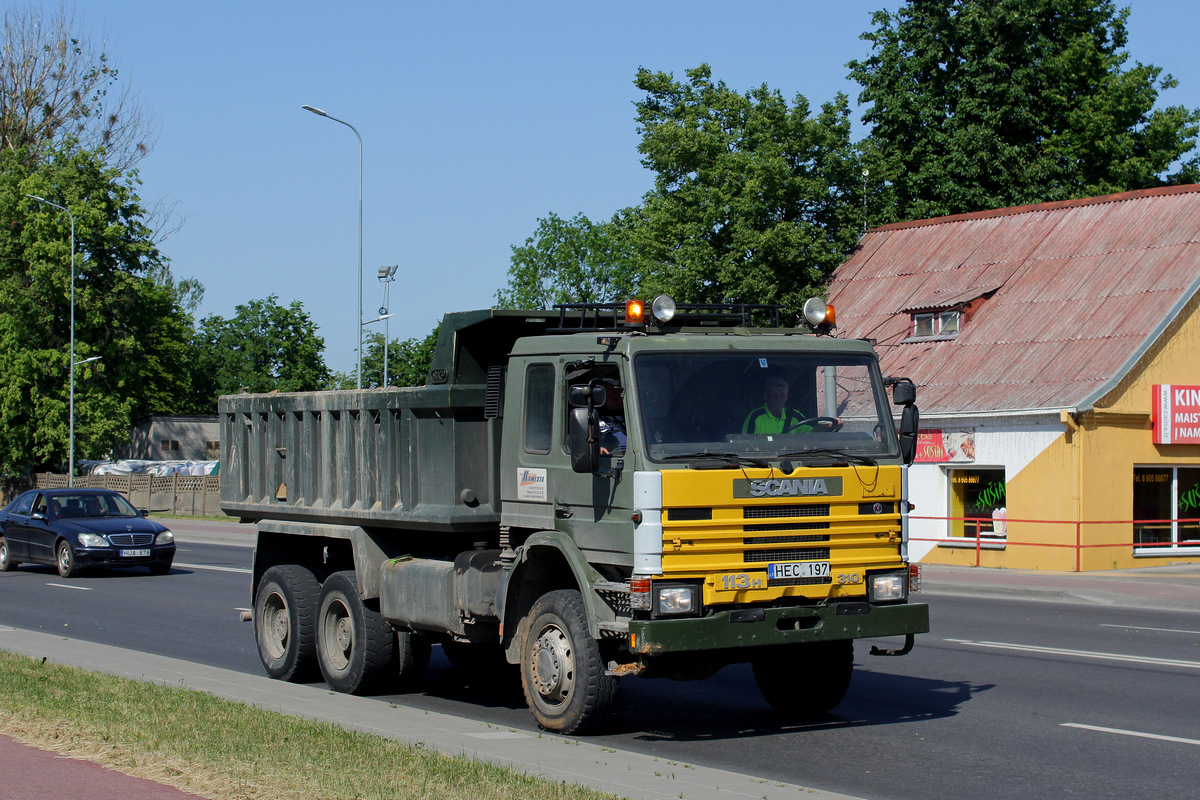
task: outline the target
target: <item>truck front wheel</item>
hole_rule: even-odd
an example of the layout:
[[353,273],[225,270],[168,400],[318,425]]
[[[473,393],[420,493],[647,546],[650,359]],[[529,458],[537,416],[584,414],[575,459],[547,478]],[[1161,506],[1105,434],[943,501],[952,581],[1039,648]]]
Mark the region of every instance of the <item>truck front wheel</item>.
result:
[[367,694],[384,690],[398,675],[405,687],[411,686],[423,674],[428,662],[428,643],[426,639],[403,632],[396,632],[377,610],[367,607],[360,598],[354,571],[342,571],[329,576],[322,587],[316,629],[318,663],[328,685],[335,691],[352,694]]
[[545,594],[535,602],[530,612],[530,622],[522,645],[521,676],[525,699],[539,725],[550,731],[566,734],[582,733],[597,728],[610,713],[619,685],[619,679],[607,675],[598,642],[590,636],[583,599],[577,590],[559,590]]
[[765,699],[777,710],[786,714],[801,717],[815,717],[829,712],[841,702],[848,688],[853,670],[853,640],[838,640],[773,649],[755,658],[752,663],[756,682]]
[[256,639],[260,658],[268,674],[277,679],[302,682],[317,677],[314,627],[320,589],[319,583],[311,571],[298,565],[273,566],[265,572],[259,584],[254,603],[254,622]]

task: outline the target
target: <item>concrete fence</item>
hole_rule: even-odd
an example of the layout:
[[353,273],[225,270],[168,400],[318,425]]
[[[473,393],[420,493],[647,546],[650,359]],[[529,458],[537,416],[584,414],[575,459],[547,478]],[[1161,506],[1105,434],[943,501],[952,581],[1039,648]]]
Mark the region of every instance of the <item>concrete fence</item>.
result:
[[[223,516],[219,506],[219,476],[184,476],[178,475],[159,477],[143,474],[128,475],[101,475],[77,477],[74,482],[75,488],[107,488],[121,493],[138,509],[147,509],[152,513],[197,516]],[[66,474],[38,473],[36,479],[36,488],[67,488],[67,478]]]

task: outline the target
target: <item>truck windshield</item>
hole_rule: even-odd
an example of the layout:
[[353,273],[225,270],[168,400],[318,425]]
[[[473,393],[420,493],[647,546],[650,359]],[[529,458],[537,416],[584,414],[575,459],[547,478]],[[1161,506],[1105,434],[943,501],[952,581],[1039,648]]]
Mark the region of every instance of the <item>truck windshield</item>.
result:
[[690,353],[642,353],[635,358],[638,409],[650,459],[668,461],[709,456],[735,463],[775,458],[845,458],[858,462],[898,457],[899,451],[887,401],[875,360],[867,356],[820,353],[739,352],[735,353],[694,352]]

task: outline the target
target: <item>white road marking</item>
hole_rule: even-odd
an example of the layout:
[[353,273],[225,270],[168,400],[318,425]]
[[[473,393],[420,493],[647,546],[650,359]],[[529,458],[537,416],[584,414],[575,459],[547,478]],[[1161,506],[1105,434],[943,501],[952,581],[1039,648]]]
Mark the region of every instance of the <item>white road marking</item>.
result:
[[1061,726],[1100,732],[1130,736],[1200,746],[1200,740],[1134,731],[1075,723],[1062,723]]
[[1165,632],[1186,634],[1195,635],[1200,635],[1200,631],[1177,629],[1170,629],[1151,627],[1138,626],[1120,625],[1106,623],[1102,623],[1100,627],[1108,627],[1131,630],[1138,630],[1158,632]]
[[45,585],[61,588],[71,589],[83,591],[91,591],[95,587],[88,587],[55,583],[48,583]]
[[952,639],[947,639],[943,641],[977,647],[1012,650],[1045,654],[1136,663],[1150,665],[1200,669],[1200,662],[1110,653],[1097,652],[997,642],[975,641]]
[[237,568],[207,565],[203,565],[175,562],[174,566],[191,569],[231,572],[235,573],[250,574],[251,570],[247,568]]

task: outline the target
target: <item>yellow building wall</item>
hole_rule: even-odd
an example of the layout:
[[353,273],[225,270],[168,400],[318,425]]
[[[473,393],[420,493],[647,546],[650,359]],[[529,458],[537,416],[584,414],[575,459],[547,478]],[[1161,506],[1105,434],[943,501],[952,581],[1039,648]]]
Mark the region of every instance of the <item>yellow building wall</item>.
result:
[[1185,555],[1164,550],[1160,556],[1133,556],[1133,469],[1138,466],[1200,466],[1200,445],[1153,445],[1151,414],[1153,384],[1200,385],[1200,303],[1193,302],[1119,386],[1073,424],[1064,423],[1064,433],[1016,475],[1007,476],[1007,541],[1003,549],[937,548],[922,560],[934,563],[974,565],[978,559],[980,566],[1065,571],[1108,570],[1183,562],[1200,562],[1200,555]]

